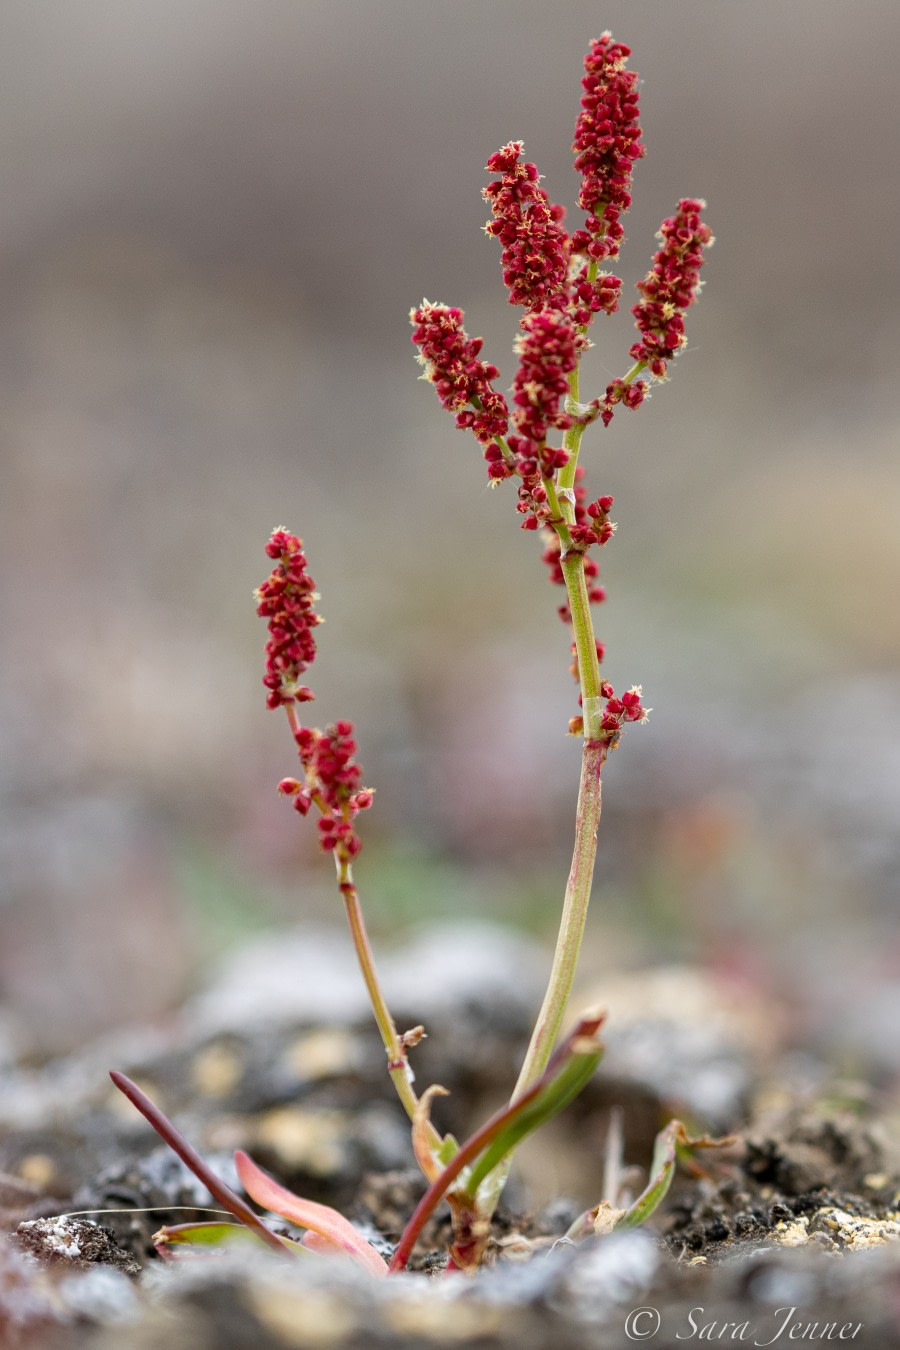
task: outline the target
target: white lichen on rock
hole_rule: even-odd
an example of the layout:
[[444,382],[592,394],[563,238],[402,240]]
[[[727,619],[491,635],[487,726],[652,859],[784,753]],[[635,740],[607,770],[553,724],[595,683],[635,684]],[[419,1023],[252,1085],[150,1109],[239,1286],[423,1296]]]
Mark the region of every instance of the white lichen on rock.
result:
[[19,1226],[19,1233],[23,1235],[29,1232],[39,1233],[43,1248],[46,1254],[72,1259],[80,1258],[83,1254],[76,1229],[63,1218],[55,1219],[40,1219],[23,1221]]
[[822,1235],[829,1237],[837,1250],[862,1251],[900,1239],[900,1214],[891,1213],[883,1218],[871,1216],[858,1216],[836,1207],[822,1207],[811,1216],[801,1216],[789,1221],[781,1221],[776,1225],[773,1235],[780,1244],[786,1246],[800,1246]]

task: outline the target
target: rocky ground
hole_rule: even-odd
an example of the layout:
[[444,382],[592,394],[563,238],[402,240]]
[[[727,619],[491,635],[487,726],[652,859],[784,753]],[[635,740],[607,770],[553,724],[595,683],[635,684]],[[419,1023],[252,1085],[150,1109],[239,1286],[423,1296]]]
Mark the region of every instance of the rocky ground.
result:
[[[387,1255],[423,1187],[411,1164],[408,1130],[391,1097],[379,1049],[340,938],[308,930],[246,951],[165,1031],[120,1034],[61,1062],[6,1065],[0,1109],[0,1217],[9,1236],[0,1246],[0,1326],[10,1347],[103,1350],[121,1346],[229,1350],[292,1346],[541,1345],[614,1348],[645,1339],[664,1346],[680,1339],[764,1344],[841,1339],[883,1350],[896,1344],[900,1314],[900,1158],[896,1104],[858,1085],[835,1082],[818,1063],[785,1050],[770,1009],[689,969],[654,972],[611,991],[608,1055],[584,1097],[522,1156],[521,1175],[507,1189],[508,1209],[498,1218],[491,1265],[473,1280],[439,1278],[448,1226],[439,1216],[426,1232],[413,1273],[378,1282],[339,1262],[289,1260],[261,1249],[177,1263],[158,1260],[150,1238],[159,1225],[200,1214],[210,1198],[109,1083],[107,1068],[119,1067],[144,1085],[226,1179],[234,1180],[230,1151],[243,1146],[298,1193],[333,1204],[358,1221]],[[415,1053],[420,1082],[439,1081],[452,1091],[445,1123],[457,1133],[473,1128],[501,1099],[525,1040],[540,975],[539,955],[525,943],[486,929],[433,934],[385,964],[385,982],[407,988],[397,1017],[427,1021],[430,1037]],[[738,1135],[699,1175],[680,1178],[649,1228],[572,1244],[561,1236],[577,1214],[599,1199],[604,1139],[613,1105],[623,1109],[627,1163],[646,1167],[654,1133],[675,1112],[695,1126]]]

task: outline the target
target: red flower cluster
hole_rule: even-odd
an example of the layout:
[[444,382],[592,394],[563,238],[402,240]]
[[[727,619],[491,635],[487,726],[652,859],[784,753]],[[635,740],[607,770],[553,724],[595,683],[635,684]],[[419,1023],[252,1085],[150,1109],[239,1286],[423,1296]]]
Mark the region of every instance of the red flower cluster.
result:
[[327,727],[325,731],[300,727],[294,732],[298,753],[305,772],[305,781],[287,777],[279,785],[279,792],[292,797],[294,808],[304,817],[315,803],[323,813],[318,825],[323,852],[337,852],[340,859],[349,861],[359,852],[361,845],[352,823],[357,813],[371,807],[374,791],[360,786],[361,769],[354,759],[357,747],[353,736],[354,728],[350,721],[342,721]]
[[486,234],[498,238],[502,247],[503,279],[510,292],[510,303],[538,310],[565,295],[569,250],[569,237],[562,225],[565,213],[564,208],[550,203],[546,191],[540,186],[538,168],[532,163],[518,161],[523,148],[522,142],[510,142],[489,158],[486,170],[503,175],[483,190],[482,195],[491,207],[493,218],[485,227]]
[[613,417],[615,406],[620,403],[630,410],[634,410],[642,404],[647,394],[648,388],[647,382],[641,379],[630,382],[620,378],[614,380],[608,385],[601,403],[600,417],[604,426],[608,426]]
[[613,40],[611,33],[605,32],[599,39],[593,41],[584,62],[582,109],[577,121],[574,141],[575,167],[583,176],[578,204],[588,213],[586,228],[575,232],[572,239],[572,251],[596,260],[617,256],[625,234],[619,217],[630,205],[634,162],[645,154],[638,117],[637,74],[625,68],[631,49]]
[[[482,343],[480,338],[470,339],[463,326],[464,312],[460,309],[424,300],[420,307],[409,312],[413,328],[412,340],[419,350],[418,360],[425,368],[424,378],[433,384],[443,406],[456,414],[456,426],[471,429],[481,445],[489,446],[507,431],[509,415],[507,401],[491,384],[500,375],[497,367],[479,359]],[[499,472],[494,477],[510,476]]]
[[273,532],[265,550],[268,557],[279,560],[270,577],[255,592],[258,615],[268,619],[269,637],[266,646],[266,670],[263,682],[268,691],[267,704],[271,708],[295,702],[306,702],[313,698],[312,692],[298,681],[315,657],[316,645],[312,629],[322,621],[312,606],[316,596],[314,581],[307,572],[307,564],[300,539],[279,527]]
[[546,437],[551,428],[566,430],[571,424],[571,418],[560,409],[568,393],[568,377],[576,367],[584,342],[567,316],[554,308],[525,315],[514,347],[520,360],[513,387],[515,435],[508,437],[509,448],[518,456],[517,470],[524,479],[535,474],[548,479],[569,460],[568,451],[546,447]]
[[602,546],[612,538],[616,528],[615,524],[608,519],[614,500],[610,494],[599,498],[587,506],[585,513],[590,523],[577,523],[571,527],[571,536],[576,547],[586,549],[596,544]]
[[[601,696],[606,702],[601,722],[600,735],[610,749],[616,747],[625,722],[646,722],[651,710],[642,706],[642,690],[640,686],[633,686],[620,697],[616,696],[612,685],[604,680],[601,684]],[[569,734],[579,736],[584,733],[584,715],[580,714],[569,721]],[[572,669],[576,679],[578,678],[577,661],[573,665]]]
[[610,273],[601,273],[591,281],[589,274],[589,263],[583,263],[569,278],[569,312],[574,322],[583,328],[588,327],[597,313],[604,313],[610,315],[617,312],[622,283],[621,279]]
[[[587,214],[585,227],[567,235],[563,208],[550,202],[535,165],[523,160],[523,143],[511,140],[487,160],[487,171],[496,176],[482,192],[493,216],[484,229],[501,244],[503,276],[512,302],[526,309],[515,346],[519,362],[512,389],[512,426],[507,401],[492,387],[498,370],[480,359],[481,341],[468,339],[462,326],[462,311],[426,302],[411,315],[419,357],[444,406],[456,414],[457,425],[471,429],[483,446],[491,482],[518,477],[518,510],[525,530],[546,527],[544,559],[554,583],[565,585],[559,528],[569,551],[581,553],[591,603],[605,599],[597,564],[588,550],[607,542],[615,528],[607,517],[613,498],[599,498],[588,507],[578,466],[572,493],[561,496],[564,521],[556,514],[552,482],[573,453],[569,445],[547,445],[552,431],[564,432],[598,418],[608,426],[618,405],[635,410],[647,397],[650,378],[664,378],[667,362],[684,343],[683,311],[696,299],[703,248],[713,237],[698,215],[703,204],[685,198],[676,216],[664,222],[651,273],[639,285],[642,301],[633,311],[641,338],[630,350],[638,368],[610,382],[601,398],[565,409],[571,378],[587,345],[586,332],[596,314],[617,311],[622,283],[618,277],[597,271],[604,259],[617,257],[624,235],[621,217],[630,206],[634,163],[646,153],[639,121],[638,76],[626,67],[631,51],[607,32],[592,43],[584,62],[583,94],[574,136],[575,167],[581,176],[579,204]],[[640,699],[631,691],[619,701],[610,691],[612,720],[640,720]],[[568,603],[558,610],[566,622],[571,619]]]
[[586,329],[598,312],[613,314],[618,308],[622,280],[608,273],[590,278],[588,260],[570,272],[571,240],[562,226],[564,208],[551,204],[539,183],[540,176],[536,164],[518,161],[523,149],[522,142],[510,142],[487,161],[488,172],[501,172],[503,176],[482,190],[495,218],[484,227],[487,234],[499,239],[502,246],[503,279],[510,292],[510,302],[534,310],[552,307],[567,311],[574,324]]
[[633,686],[619,697],[616,696],[612,685],[605,680],[601,685],[601,694],[606,701],[605,709],[601,724],[603,731],[610,742],[615,744],[624,724],[628,722],[646,722],[651,709],[645,709],[641,703],[642,691],[641,686]]
[[714,241],[711,230],[700,218],[706,202],[696,199],[682,199],[676,215],[665,220],[658,234],[662,247],[655,253],[650,273],[636,285],[644,300],[632,309],[642,339],[629,350],[635,360],[646,361],[652,375],[660,379],[665,377],[668,362],[686,342],[684,331],[684,311],[697,300],[700,288],[699,272],[704,262],[703,249]]
[[256,591],[257,613],[268,620],[269,636],[266,646],[266,671],[263,682],[268,690],[267,703],[270,709],[285,705],[304,772],[304,779],[286,778],[279,785],[279,793],[293,797],[295,809],[305,816],[314,803],[321,812],[320,839],[323,850],[335,852],[338,861],[347,862],[358,853],[361,844],[351,824],[357,813],[372,805],[373,791],[360,786],[361,769],[354,759],[356,749],[352,723],[342,720],[324,731],[299,725],[292,704],[313,700],[311,689],[299,684],[299,677],[313,661],[317,650],[311,629],[322,622],[312,607],[317,598],[300,539],[281,528],[274,530],[265,550],[270,558],[279,560],[272,574]]

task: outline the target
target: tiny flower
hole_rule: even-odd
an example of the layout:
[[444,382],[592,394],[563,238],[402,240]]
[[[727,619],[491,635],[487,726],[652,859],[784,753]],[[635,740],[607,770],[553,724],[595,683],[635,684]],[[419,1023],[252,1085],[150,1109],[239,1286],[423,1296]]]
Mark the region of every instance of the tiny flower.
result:
[[321,846],[325,852],[336,852],[346,860],[356,856],[361,846],[352,824],[355,815],[372,805],[373,789],[360,787],[361,769],[355,760],[356,744],[353,735],[353,725],[348,721],[339,721],[324,730],[301,728],[295,739],[306,774],[305,788],[295,795],[294,807],[305,816],[314,801],[323,814],[318,824]]
[[657,379],[665,378],[668,361],[685,345],[684,312],[697,300],[701,285],[699,273],[704,261],[703,250],[714,242],[711,230],[700,218],[706,204],[699,199],[681,199],[675,216],[665,219],[658,234],[661,246],[654,256],[651,270],[637,286],[643,300],[631,309],[642,339],[630,349],[634,360],[646,362],[650,373]]
[[257,613],[268,620],[269,636],[266,646],[266,668],[263,682],[268,691],[267,702],[270,709],[295,702],[307,702],[313,698],[311,691],[300,683],[300,676],[314,660],[316,647],[312,629],[323,621],[312,606],[316,596],[314,580],[308,574],[301,539],[278,527],[272,534],[265,551],[269,557],[278,561],[271,575],[256,591]]
[[610,273],[601,273],[591,280],[589,262],[576,262],[570,274],[568,297],[569,312],[574,322],[581,327],[587,327],[597,313],[614,314],[618,308],[622,283],[620,278]]
[[[634,410],[642,404],[648,393],[648,383],[640,379],[630,382],[624,379],[617,379],[608,384],[601,406],[600,419],[607,427],[613,418],[615,406],[620,403],[630,410]],[[631,353],[634,358],[637,347],[633,347]]]
[[485,225],[485,232],[499,240],[502,248],[503,279],[510,292],[510,303],[534,310],[563,295],[566,288],[569,252],[569,238],[563,226],[564,208],[550,203],[546,192],[540,185],[540,176],[534,163],[520,162],[523,142],[510,142],[489,158],[486,167],[489,172],[503,175],[483,190],[483,196],[490,206],[494,218]]
[[585,228],[572,236],[572,250],[596,260],[617,256],[624,234],[619,216],[630,206],[634,162],[645,154],[638,117],[639,105],[636,73],[627,69],[626,64],[631,52],[624,44],[614,42],[609,31],[593,42],[584,62],[582,109],[577,121],[573,146],[576,169],[583,175],[578,204],[589,213]]
[[617,744],[624,722],[647,722],[650,710],[642,706],[642,690],[640,686],[633,686],[620,697],[616,696],[612,685],[605,681],[601,685],[601,693],[605,701],[605,707],[601,722],[602,731],[612,747]]

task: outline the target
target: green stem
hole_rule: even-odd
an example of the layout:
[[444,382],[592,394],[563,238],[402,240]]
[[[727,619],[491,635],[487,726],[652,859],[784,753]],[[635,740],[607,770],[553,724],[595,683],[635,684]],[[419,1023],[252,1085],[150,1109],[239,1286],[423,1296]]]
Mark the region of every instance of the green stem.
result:
[[595,636],[584,568],[584,554],[576,551],[561,554],[560,563],[566,585],[577,658],[584,722],[584,735],[586,739],[597,739],[600,733],[601,705],[601,681]]
[[[610,747],[601,730],[603,710],[599,664],[582,552],[571,548],[570,526],[575,523],[575,474],[584,425],[576,423],[564,434],[564,447],[570,452],[567,464],[558,472],[556,488],[545,480],[549,504],[557,520],[553,526],[560,540],[560,559],[572,620],[584,720],[581,773],[576,814],[575,841],[554,957],[545,995],[511,1101],[521,1100],[546,1070],[562,1024],[574,980],[585,927],[593,877],[602,794],[601,772]],[[488,1217],[493,1212],[508,1175],[511,1155],[495,1171],[493,1182],[482,1203]],[[568,409],[579,406],[579,366],[570,373]]]
[[388,1069],[399,1098],[411,1120],[415,1115],[418,1099],[411,1085],[407,1054],[385,999],[377,974],[375,963],[349,861],[336,857],[338,883],[344,902],[351,934],[359,965],[366,987],[376,1023],[388,1058]]
[[647,360],[638,360],[632,367],[623,378],[623,382],[630,385],[647,367]]
[[545,1071],[559,1033],[574,980],[589,904],[596,850],[596,839],[601,810],[601,771],[608,752],[608,741],[584,739],[583,743],[581,777],[576,816],[575,843],[555,953],[547,988],[522,1068],[512,1096],[513,1102],[522,1096]]
[[[576,422],[564,433],[563,446],[569,453],[569,460],[557,473],[557,485],[560,497],[563,501],[567,521],[570,525],[574,520],[574,498],[573,494],[578,458],[582,436],[585,428],[582,423]],[[580,405],[580,362],[570,374],[568,379],[569,395],[566,404],[567,411],[576,413]]]

